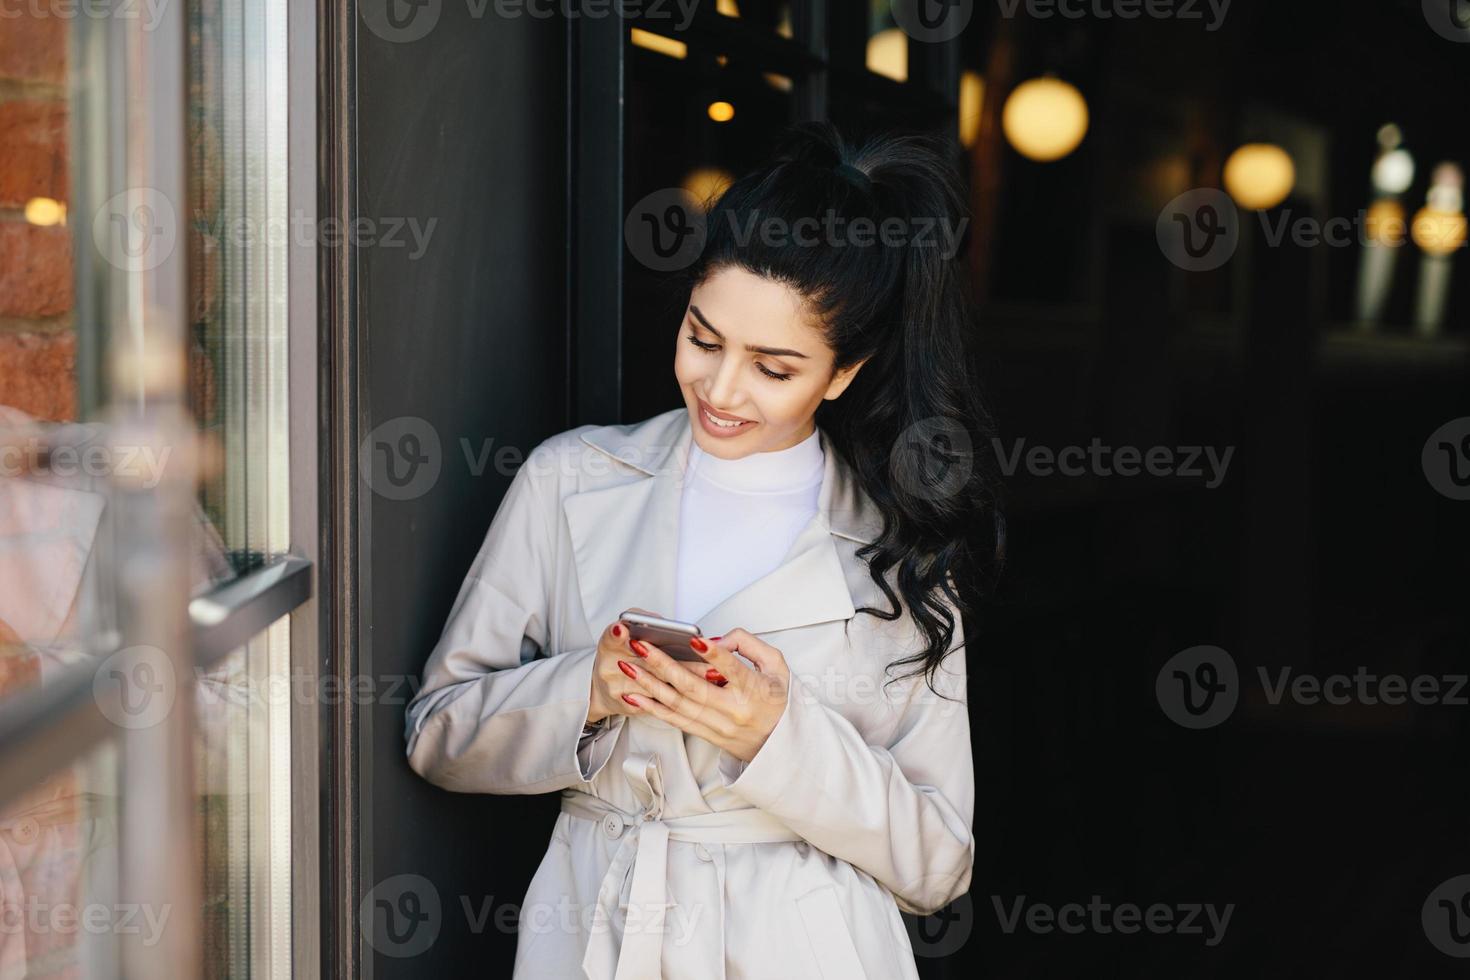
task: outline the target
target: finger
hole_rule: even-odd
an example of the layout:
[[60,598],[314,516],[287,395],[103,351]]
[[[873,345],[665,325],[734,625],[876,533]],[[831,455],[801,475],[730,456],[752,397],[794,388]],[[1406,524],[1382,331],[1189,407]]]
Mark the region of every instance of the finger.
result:
[[646,651],[647,656],[640,665],[647,669],[637,670],[631,675],[644,684],[645,689],[668,707],[720,729],[725,727],[732,721],[733,696],[713,684],[700,681],[690,676],[689,672],[655,645],[639,640],[633,649]]
[[643,669],[625,661],[618,661],[618,667],[637,687],[635,694],[644,694],[670,707],[675,706],[682,697],[677,690],[647,668],[646,663],[642,665]]
[[717,669],[703,662],[688,661],[675,659],[676,663],[696,677],[707,682],[723,687],[728,681]]
[[[702,660],[707,666],[699,671],[704,678],[721,687],[732,678],[738,679],[741,674],[753,672],[751,668],[717,642],[723,638],[708,638],[694,637],[689,640],[690,647]],[[706,673],[706,668],[715,671],[713,675]]]
[[616,621],[606,626],[601,639],[601,643],[607,645],[620,645],[626,648],[631,635],[628,626],[620,621]]
[[719,744],[724,739],[721,735],[702,722],[672,709],[655,698],[645,694],[635,694],[631,696],[636,699],[639,709],[687,733],[695,735],[715,744]]
[[660,647],[646,640],[631,641],[630,646],[633,651],[642,655],[641,663],[650,672],[677,690],[693,697],[697,693],[699,681],[689,675],[693,672],[684,664],[670,656]]
[[755,664],[756,669],[765,672],[780,673],[786,664],[781,651],[742,628],[736,628],[723,635],[720,640],[720,645],[738,650],[741,655]]

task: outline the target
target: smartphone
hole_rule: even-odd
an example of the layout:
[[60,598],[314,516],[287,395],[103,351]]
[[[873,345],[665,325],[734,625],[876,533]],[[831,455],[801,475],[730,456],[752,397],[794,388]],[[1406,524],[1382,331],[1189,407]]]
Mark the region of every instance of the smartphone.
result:
[[674,659],[692,662],[702,662],[702,658],[689,647],[689,639],[703,635],[698,625],[653,616],[632,610],[625,610],[618,618],[628,626],[631,638],[645,641],[658,647]]

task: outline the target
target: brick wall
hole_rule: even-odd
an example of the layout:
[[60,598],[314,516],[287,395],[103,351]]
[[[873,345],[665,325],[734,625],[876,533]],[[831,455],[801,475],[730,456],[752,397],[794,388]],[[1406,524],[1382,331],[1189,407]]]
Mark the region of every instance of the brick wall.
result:
[[34,12],[45,5],[26,4],[18,7],[19,18],[6,19],[0,34],[0,404],[12,405],[43,419],[74,420],[77,406],[71,240],[77,218],[67,213],[66,223],[47,226],[31,224],[26,217],[26,203],[40,197],[68,203],[69,193],[68,107],[66,97],[67,19]]

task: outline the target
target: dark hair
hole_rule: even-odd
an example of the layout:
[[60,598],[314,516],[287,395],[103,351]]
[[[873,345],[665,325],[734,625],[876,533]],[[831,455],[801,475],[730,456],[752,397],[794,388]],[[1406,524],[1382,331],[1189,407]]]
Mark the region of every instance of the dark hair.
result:
[[[805,298],[835,354],[835,370],[869,359],[840,397],[820,404],[816,419],[883,517],[882,534],[857,552],[893,609],[857,609],[891,622],[902,615],[898,597],[885,577],[890,572],[926,643],[924,650],[889,666],[917,663],[930,686],[954,636],[955,620],[942,595],[962,614],[973,612],[955,582],[983,583],[998,571],[1004,554],[1005,525],[993,460],[991,421],[979,397],[972,340],[976,326],[959,250],[949,254],[936,228],[965,230],[968,219],[962,183],[951,161],[953,141],[923,134],[883,134],[851,149],[829,122],[805,122],[783,132],[771,162],[735,181],[707,210],[703,251],[678,280],[690,290],[724,267],[737,267],[788,286]],[[904,231],[902,244],[876,234],[844,237],[838,247],[812,247],[812,238],[748,233],[755,225],[796,230],[798,219],[832,215],[831,227],[849,229],[858,217]]]

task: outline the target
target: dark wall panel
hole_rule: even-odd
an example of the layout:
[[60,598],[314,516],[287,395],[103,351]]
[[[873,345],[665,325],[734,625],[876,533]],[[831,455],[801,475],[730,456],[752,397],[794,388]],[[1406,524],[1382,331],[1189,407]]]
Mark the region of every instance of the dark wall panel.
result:
[[[415,8],[417,18],[439,11],[431,29],[414,23],[397,39],[358,16],[359,213],[383,233],[402,221],[402,248],[361,237],[359,248],[363,455],[393,453],[407,478],[416,435],[423,467],[403,495],[363,491],[359,674],[372,675],[375,695],[358,708],[363,822],[362,892],[402,874],[422,876],[438,900],[438,934],[426,952],[402,959],[368,946],[362,952],[375,977],[508,975],[515,942],[513,907],[524,893],[549,831],[556,800],[450,794],[423,781],[405,764],[404,707],[513,472],[495,463],[495,451],[510,445],[523,455],[547,435],[568,428],[565,288],[566,162],[565,22],[558,18],[496,17],[494,5],[444,3]],[[374,898],[397,900],[392,884]]]

